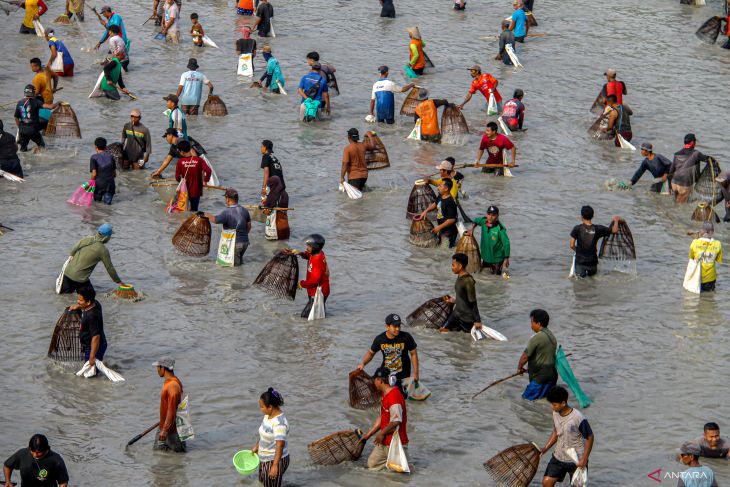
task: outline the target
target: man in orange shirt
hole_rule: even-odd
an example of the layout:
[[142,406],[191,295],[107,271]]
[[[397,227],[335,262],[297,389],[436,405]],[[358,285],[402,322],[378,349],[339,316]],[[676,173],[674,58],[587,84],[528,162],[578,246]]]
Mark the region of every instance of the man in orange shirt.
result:
[[436,143],[441,143],[441,134],[438,119],[438,108],[449,105],[448,100],[442,99],[429,99],[429,94],[427,89],[421,88],[418,95],[419,104],[416,108],[414,117],[416,121],[421,120],[421,140]]
[[176,377],[173,371],[175,360],[170,358],[163,358],[152,364],[156,366],[158,375],[165,379],[161,393],[160,408],[160,420],[158,432],[154,447],[156,450],[180,452],[186,451],[186,446],[185,442],[180,440],[177,430],[176,423],[176,419],[178,406],[182,400],[183,388],[181,381]]
[[418,27],[412,27],[407,29],[410,38],[409,51],[410,56],[408,64],[418,76],[422,75],[426,66],[425,55],[423,49],[424,45]]
[[476,91],[480,91],[488,102],[490,94],[493,92],[497,106],[498,112],[502,112],[502,98],[497,88],[499,82],[489,73],[482,73],[480,65],[474,65],[468,69],[473,79],[470,89],[463,102],[457,108],[462,109],[471,100],[472,96]]

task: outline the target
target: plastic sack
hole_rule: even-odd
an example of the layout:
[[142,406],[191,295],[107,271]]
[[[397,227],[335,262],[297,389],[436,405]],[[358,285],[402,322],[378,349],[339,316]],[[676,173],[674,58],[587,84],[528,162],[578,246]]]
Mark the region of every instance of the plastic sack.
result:
[[458,238],[461,239],[462,235],[467,231],[467,229],[465,225],[461,220],[457,220],[456,225],[458,234]]
[[496,100],[494,96],[494,93],[490,91],[487,110],[487,115],[490,116],[494,115],[498,115],[498,112]]
[[208,47],[218,48],[217,44],[211,39],[206,35],[205,34],[202,38],[203,44]]
[[582,389],[574,374],[561,345],[559,345],[556,354],[556,358],[555,365],[560,377],[569,387],[573,393],[580,407],[585,408],[589,406],[592,402]]
[[569,273],[569,278],[573,278],[576,277],[575,268],[575,261],[576,259],[575,254],[572,259],[572,262],[571,267]]
[[45,38],[45,30],[44,28],[38,19],[33,20],[33,22],[36,34],[38,37]]
[[506,44],[505,46],[505,50],[508,55],[508,56],[515,67],[523,67],[523,66],[520,62],[513,48],[512,44]]
[[419,118],[415,123],[415,125],[413,129],[407,138],[408,139],[417,140],[421,140],[421,119]]
[[507,339],[504,335],[497,331],[489,327],[482,325],[482,329],[478,329],[473,326],[471,330],[471,335],[474,341],[479,341],[485,339],[492,339],[498,341],[507,341]]
[[314,301],[312,306],[308,317],[308,321],[312,321],[322,319],[326,317],[324,298],[321,288],[321,286],[318,286],[314,297]]
[[687,266],[683,283],[684,289],[695,294],[700,294],[701,288],[701,263],[699,259],[689,259]]
[[276,222],[277,210],[271,210],[271,213],[266,217],[265,226],[265,238],[268,240],[278,240],[278,234]]
[[188,396],[186,395],[178,406],[176,418],[176,428],[181,441],[186,441],[194,439],[194,430],[190,420]]
[[627,149],[632,151],[636,151],[636,150],[635,146],[634,146],[623,138],[620,133],[617,133],[616,136],[622,149]]
[[220,186],[220,181],[214,168],[211,162],[208,158],[206,154],[200,154],[200,156],[211,171],[211,175],[210,180],[205,184],[215,186]]
[[509,129],[504,121],[501,116],[497,119],[497,122],[499,127],[502,131],[505,136],[511,136],[512,134],[511,130]]
[[67,202],[79,206],[90,206],[93,201],[93,193],[95,189],[95,180],[89,180],[81,185],[72,195]]
[[237,74],[240,76],[253,76],[253,72],[252,53],[244,53],[239,56]]
[[270,37],[275,38],[276,36],[274,29],[273,20],[271,20],[269,21],[270,25]]
[[[506,177],[514,177],[509,167],[504,167],[503,170],[503,176]],[[508,166],[509,164],[507,160],[507,152],[503,150],[503,165]]]
[[410,378],[402,379],[402,383],[406,391],[407,399],[415,401],[423,401],[427,399],[431,395],[431,391],[420,381],[416,381],[409,377]]
[[56,281],[55,289],[56,293],[57,294],[61,294],[61,291],[64,273],[67,266],[73,257],[69,256],[63,265],[60,273]]
[[345,192],[350,199],[358,199],[362,198],[362,192],[347,182],[340,183],[339,190],[341,192]]
[[283,85],[282,84],[278,79],[277,82],[276,82],[280,92],[280,94],[284,95],[288,95],[288,94],[285,90]]
[[376,117],[373,115],[368,114],[367,116],[366,114],[365,121],[368,123],[375,123],[376,121]]
[[95,363],[98,370],[100,372],[105,376],[112,382],[122,382],[126,380],[120,374],[105,366],[105,364],[100,360],[96,360]]
[[50,65],[50,69],[55,73],[63,73],[64,71],[64,67],[63,56],[61,53],[57,53],[57,54],[53,61]]
[[[587,477],[587,467],[576,468],[576,470],[571,478],[571,487],[586,487],[588,482]],[[570,448],[566,450],[567,454],[576,465],[579,460],[577,453],[575,448]]]
[[412,79],[417,78],[418,78],[418,76],[412,68],[407,64],[403,66],[407,77]]
[[222,231],[219,243],[216,261],[217,264],[223,267],[234,267],[235,251],[236,229],[231,230],[224,230]]
[[407,458],[400,439],[398,428],[393,432],[386,463],[386,469],[396,472],[403,473],[410,473]]

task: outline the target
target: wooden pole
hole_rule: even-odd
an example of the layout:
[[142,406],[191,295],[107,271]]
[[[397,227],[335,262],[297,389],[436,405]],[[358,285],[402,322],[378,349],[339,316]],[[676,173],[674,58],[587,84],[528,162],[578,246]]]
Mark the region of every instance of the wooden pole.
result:
[[[524,374],[524,372],[518,372],[503,378],[495,381],[491,383],[486,387],[477,393],[473,395],[472,399],[476,398],[476,397],[490,388],[509,379],[516,377],[516,376]],[[566,358],[572,355],[572,353],[566,355]]]
[[158,422],[130,440],[127,444],[127,446],[130,446],[138,441],[154,429],[158,427],[161,424]]

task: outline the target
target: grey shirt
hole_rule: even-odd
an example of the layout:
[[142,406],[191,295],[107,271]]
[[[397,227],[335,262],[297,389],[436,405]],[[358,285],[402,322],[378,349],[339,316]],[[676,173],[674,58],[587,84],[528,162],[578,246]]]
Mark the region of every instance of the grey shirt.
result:
[[215,223],[223,225],[224,230],[236,229],[236,244],[249,243],[248,230],[248,225],[251,220],[248,210],[237,204],[236,205],[227,207],[219,214],[215,218]]
[[505,30],[500,33],[499,39],[499,54],[502,55],[506,54],[505,48],[506,44],[511,44],[514,49],[515,39],[514,32],[509,30]]
[[562,416],[557,412],[553,411],[553,419],[555,431],[557,432],[557,443],[553,455],[556,459],[562,462],[573,463],[573,461],[567,453],[567,449],[574,448],[579,460],[584,452],[585,442],[593,433],[589,424],[581,412],[574,408],[567,416]]

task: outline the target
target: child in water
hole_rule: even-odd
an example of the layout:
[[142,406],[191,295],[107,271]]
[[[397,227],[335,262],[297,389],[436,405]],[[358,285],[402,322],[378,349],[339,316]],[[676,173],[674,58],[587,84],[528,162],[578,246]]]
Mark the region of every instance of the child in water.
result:
[[202,26],[198,20],[199,17],[197,13],[192,13],[190,17],[192,24],[191,30],[190,32],[193,39],[194,44],[199,47],[204,47],[203,36],[205,35],[204,30]]

